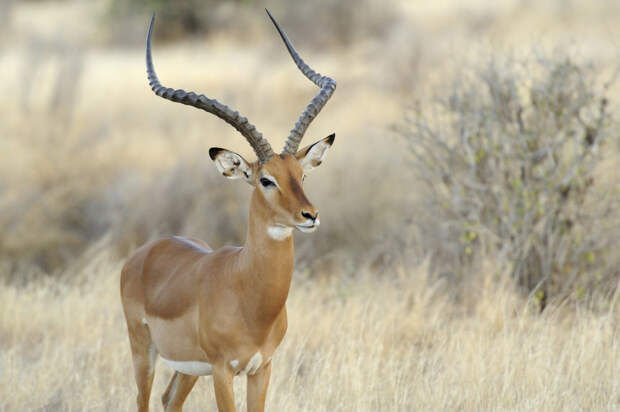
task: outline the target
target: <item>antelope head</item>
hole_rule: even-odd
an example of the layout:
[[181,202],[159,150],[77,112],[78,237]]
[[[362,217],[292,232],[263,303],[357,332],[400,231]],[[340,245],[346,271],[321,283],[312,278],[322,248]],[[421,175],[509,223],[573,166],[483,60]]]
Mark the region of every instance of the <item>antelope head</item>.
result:
[[284,153],[272,157],[265,162],[257,161],[251,164],[238,154],[221,148],[211,148],[209,153],[219,171],[225,176],[232,179],[243,179],[255,187],[255,193],[262,210],[268,211],[268,216],[263,216],[272,228],[281,229],[285,234],[287,228],[295,228],[304,232],[313,232],[320,223],[318,211],[307,198],[303,189],[303,182],[307,173],[320,164],[325,157],[335,138],[333,134],[301,150],[294,155]]
[[223,104],[202,94],[163,87],[159,81],[154,69],[151,52],[151,36],[154,19],[154,14],[149,27],[147,38],[146,63],[149,82],[152,89],[157,95],[169,100],[199,108],[217,116],[231,125],[245,137],[254,150],[258,158],[255,162],[249,162],[237,153],[221,148],[211,148],[208,153],[221,174],[230,179],[242,179],[255,187],[253,196],[261,207],[262,219],[268,222],[272,235],[283,234],[288,235],[293,228],[306,232],[313,232],[320,223],[318,211],[307,198],[303,189],[303,182],[306,174],[322,163],[335,139],[335,133],[300,150],[298,148],[307,128],[323,107],[336,89],[336,81],[312,70],[298,54],[282,29],[270,13],[266,10],[269,17],[275,26],[295,64],[305,76],[321,89],[307,106],[290,132],[281,154],[275,155],[269,143],[256,128],[242,115]]

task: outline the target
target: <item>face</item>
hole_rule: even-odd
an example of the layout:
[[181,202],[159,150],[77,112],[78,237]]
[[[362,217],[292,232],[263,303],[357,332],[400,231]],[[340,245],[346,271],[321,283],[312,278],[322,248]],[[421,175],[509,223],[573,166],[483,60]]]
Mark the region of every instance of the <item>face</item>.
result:
[[273,224],[289,227],[294,227],[304,232],[313,232],[320,223],[317,209],[311,203],[306,196],[303,189],[304,171],[299,161],[291,155],[274,155],[268,161],[260,166],[257,171],[255,181],[256,190],[271,212]]
[[320,223],[318,211],[307,198],[303,189],[303,184],[306,174],[322,163],[334,141],[336,136],[332,135],[301,150],[294,156],[288,154],[274,155],[265,163],[257,162],[250,164],[238,154],[224,149],[212,148],[210,154],[220,172],[227,178],[236,179],[240,178],[254,186],[260,202],[265,205],[263,212],[272,227],[289,228],[295,228],[303,232],[314,232]]

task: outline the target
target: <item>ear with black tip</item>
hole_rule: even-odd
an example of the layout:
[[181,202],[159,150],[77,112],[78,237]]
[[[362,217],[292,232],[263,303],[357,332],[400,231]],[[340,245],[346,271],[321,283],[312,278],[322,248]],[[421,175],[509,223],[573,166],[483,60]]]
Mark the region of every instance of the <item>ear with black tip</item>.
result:
[[220,153],[222,151],[226,150],[226,149],[215,147],[213,147],[209,149],[209,155],[213,161],[214,160],[215,160],[219,152]]
[[237,179],[242,178],[248,183],[252,184],[252,169],[249,163],[240,155],[234,152],[221,148],[214,147],[209,149],[209,155],[214,162],[219,172],[224,176],[231,179]]
[[304,148],[297,152],[296,156],[306,174],[316,167],[318,167],[324,160],[328,152],[335,140],[335,132],[327,137],[316,142]]

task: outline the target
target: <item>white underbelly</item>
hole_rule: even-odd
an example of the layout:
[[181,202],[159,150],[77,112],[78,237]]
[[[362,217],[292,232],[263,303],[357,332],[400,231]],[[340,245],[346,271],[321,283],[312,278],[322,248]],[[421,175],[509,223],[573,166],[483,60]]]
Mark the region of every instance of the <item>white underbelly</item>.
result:
[[[148,317],[142,320],[149,327],[152,340],[159,355],[168,366],[181,373],[194,376],[203,376],[212,375],[213,366],[200,346],[196,326],[196,312],[187,314],[173,320],[167,320],[154,317]],[[237,375],[254,375],[264,363],[262,353],[258,350],[246,361],[237,358],[229,361],[232,371]],[[195,359],[191,360],[178,361],[172,359]]]
[[175,361],[166,359],[162,357],[163,361],[176,371],[189,375],[196,376],[206,376],[212,374],[212,366],[210,363],[197,361]]
[[[212,366],[209,362],[193,361],[174,361],[162,357],[163,361],[176,371],[189,375],[196,376],[206,376],[212,374]],[[254,375],[258,369],[262,366],[263,362],[262,354],[258,351],[248,361],[243,369],[240,368],[240,364],[238,360],[231,360],[229,363],[236,375]]]

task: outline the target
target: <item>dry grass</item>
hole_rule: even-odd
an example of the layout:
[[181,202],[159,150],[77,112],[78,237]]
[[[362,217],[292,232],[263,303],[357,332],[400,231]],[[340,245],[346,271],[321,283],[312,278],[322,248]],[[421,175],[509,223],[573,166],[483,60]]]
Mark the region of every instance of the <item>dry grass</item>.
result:
[[[455,305],[450,298],[449,285],[429,279],[425,266],[416,269],[398,270],[379,279],[371,273],[361,273],[354,277],[336,277],[320,282],[305,279],[302,273],[296,273],[288,305],[290,326],[286,339],[276,353],[268,403],[271,411],[448,410],[533,410],[537,411],[582,410],[612,411],[620,409],[620,310],[615,297],[615,305],[597,314],[583,308],[550,307],[540,316],[509,287],[494,279],[490,267],[480,277],[479,287],[469,292],[462,304]],[[118,289],[119,262],[104,252],[97,252],[72,280],[39,282],[25,288],[6,286],[0,289],[0,397],[2,410],[132,410],[136,391]],[[215,407],[211,378],[202,378],[185,405],[189,411]],[[172,371],[159,362],[151,403],[159,410],[159,400]],[[239,408],[244,407],[244,379],[238,377],[235,388]]]
[[[618,296],[605,291],[572,303],[551,302],[541,315],[527,297],[514,290],[495,263],[456,282],[442,272],[440,279],[419,263],[427,257],[410,244],[430,240],[403,228],[434,211],[416,209],[419,185],[406,167],[406,146],[388,127],[402,119],[406,104],[442,87],[464,63],[484,54],[529,53],[571,46],[578,61],[593,62],[605,73],[617,64],[620,9],[614,1],[528,2],[442,2],[443,7],[393,0],[397,18],[378,40],[369,35],[356,42],[356,30],[346,45],[318,48],[293,26],[288,33],[309,63],[338,80],[338,91],[308,131],[308,143],[336,131],[338,140],[327,162],[306,181],[308,195],[321,210],[322,226],[314,235],[296,237],[297,268],[288,305],[290,325],[286,339],[276,354],[268,404],[271,411],[372,410],[620,410],[620,349]],[[124,255],[145,239],[165,233],[199,236],[214,246],[239,242],[245,233],[249,189],[244,184],[220,179],[207,156],[209,146],[223,146],[252,157],[246,143],[229,126],[209,115],[155,98],[146,85],[142,48],[107,46],[105,28],[96,24],[103,1],[8,2],[0,31],[0,268],[0,410],[133,410],[136,391],[118,293],[119,272]],[[154,57],[159,76],[166,85],[207,92],[245,113],[278,148],[293,122],[317,90],[296,71],[261,11],[246,13],[266,24],[253,23],[251,40],[225,31],[178,44],[154,44]],[[189,397],[187,410],[215,408],[210,378],[204,378]],[[618,182],[617,154],[606,159],[597,179]],[[159,364],[152,401],[155,408],[172,371]],[[244,386],[238,378],[236,389],[239,408],[244,405]],[[612,106],[620,95],[618,86],[609,93]],[[493,256],[482,256],[482,262],[493,262]]]

